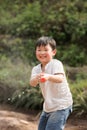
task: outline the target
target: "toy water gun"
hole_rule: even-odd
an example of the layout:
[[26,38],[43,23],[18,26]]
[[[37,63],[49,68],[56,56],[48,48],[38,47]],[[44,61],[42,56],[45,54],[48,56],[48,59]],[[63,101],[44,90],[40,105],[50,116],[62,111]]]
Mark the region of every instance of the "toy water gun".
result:
[[43,83],[47,80],[45,78],[41,78],[40,81],[41,82]]

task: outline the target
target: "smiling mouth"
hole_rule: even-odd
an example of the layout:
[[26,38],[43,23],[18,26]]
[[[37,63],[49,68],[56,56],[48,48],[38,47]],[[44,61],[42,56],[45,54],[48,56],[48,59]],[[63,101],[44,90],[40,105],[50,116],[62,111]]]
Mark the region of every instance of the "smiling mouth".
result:
[[42,59],[46,58],[46,56],[40,56],[41,60]]

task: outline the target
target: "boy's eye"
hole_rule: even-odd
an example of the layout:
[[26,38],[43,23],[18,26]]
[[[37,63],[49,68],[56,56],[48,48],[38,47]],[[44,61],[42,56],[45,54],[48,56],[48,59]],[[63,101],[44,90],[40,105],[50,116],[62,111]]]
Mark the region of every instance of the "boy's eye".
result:
[[[43,51],[43,50],[38,49],[37,51]],[[49,51],[47,49],[45,50],[44,51]]]
[[39,48],[37,51],[41,51]]
[[46,48],[44,51],[48,51]]

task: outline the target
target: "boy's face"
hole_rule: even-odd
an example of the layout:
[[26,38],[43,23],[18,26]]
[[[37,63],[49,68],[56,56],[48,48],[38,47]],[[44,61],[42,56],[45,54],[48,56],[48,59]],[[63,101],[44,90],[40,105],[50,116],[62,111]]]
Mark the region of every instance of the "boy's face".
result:
[[36,58],[40,61],[42,65],[46,65],[49,61],[50,62],[53,57],[56,53],[56,49],[54,50],[53,51],[51,47],[48,43],[46,46],[41,45],[40,48],[38,45],[36,48]]

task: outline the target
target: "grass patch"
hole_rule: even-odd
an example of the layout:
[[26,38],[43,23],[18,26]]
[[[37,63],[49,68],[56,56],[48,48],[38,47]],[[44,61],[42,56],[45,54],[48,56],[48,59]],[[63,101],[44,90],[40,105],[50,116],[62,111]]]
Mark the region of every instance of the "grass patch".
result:
[[[7,96],[5,97],[8,97],[4,99],[8,100],[7,98],[11,96],[14,92],[14,91],[18,89],[18,90],[23,87],[29,86],[29,80],[31,68],[29,65],[30,64],[24,63],[20,60],[21,59],[17,60],[17,63],[13,64],[9,58],[8,60],[5,56],[2,60],[1,58],[0,65],[0,69],[1,67],[0,74],[0,88],[1,88],[5,89],[2,91],[7,90],[8,90],[6,93]],[[1,95],[2,99],[4,95]],[[10,96],[9,94],[10,92]]]

